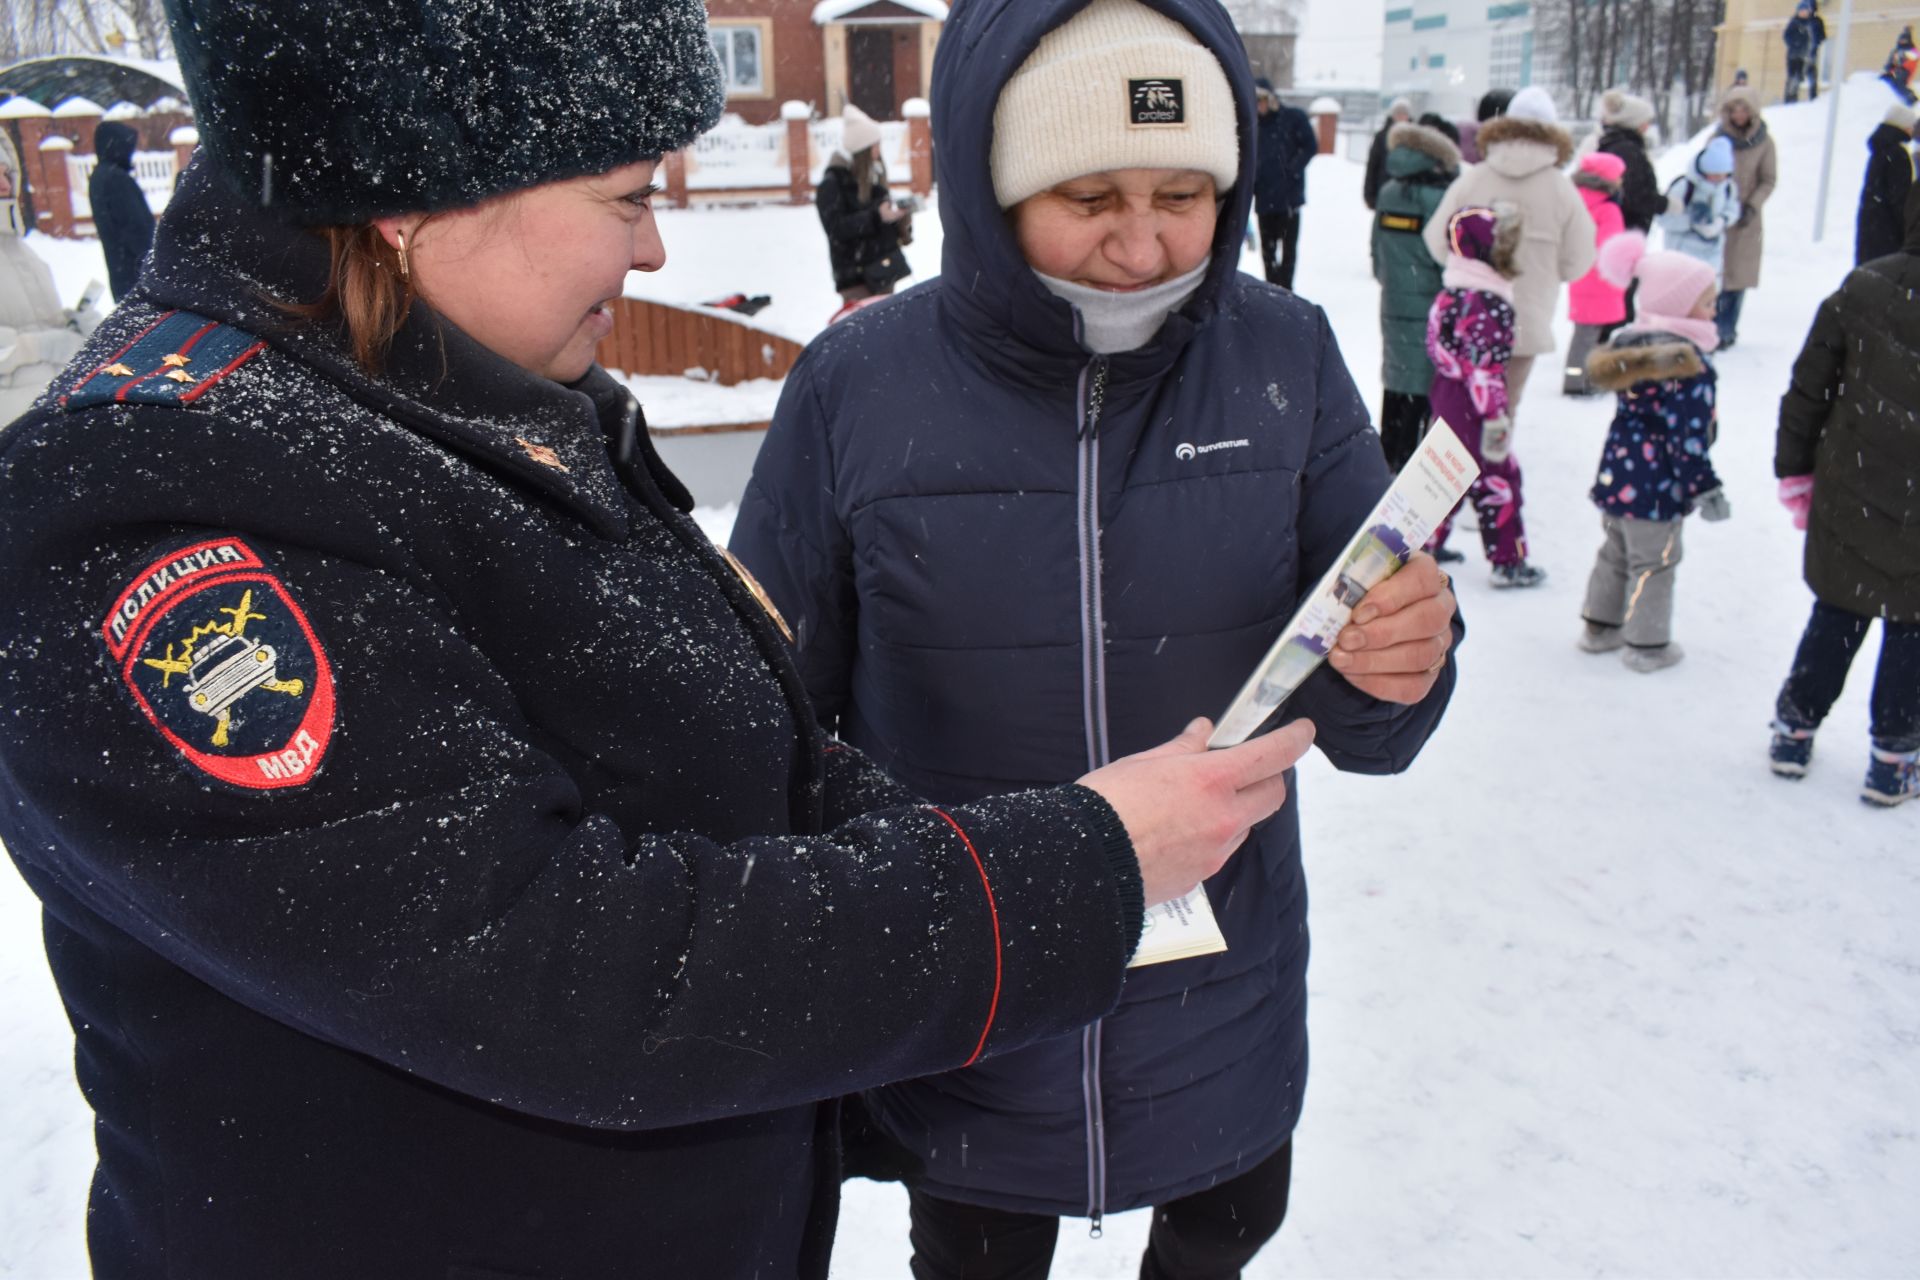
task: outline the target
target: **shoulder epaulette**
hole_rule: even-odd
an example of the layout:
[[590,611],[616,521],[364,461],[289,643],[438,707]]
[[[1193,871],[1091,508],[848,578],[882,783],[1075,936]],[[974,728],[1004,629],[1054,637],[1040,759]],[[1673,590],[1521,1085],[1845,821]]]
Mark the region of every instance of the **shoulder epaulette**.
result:
[[147,404],[186,404],[194,401],[216,383],[264,349],[267,343],[251,334],[227,324],[184,311],[167,312],[76,385],[61,401],[69,411],[112,402]]

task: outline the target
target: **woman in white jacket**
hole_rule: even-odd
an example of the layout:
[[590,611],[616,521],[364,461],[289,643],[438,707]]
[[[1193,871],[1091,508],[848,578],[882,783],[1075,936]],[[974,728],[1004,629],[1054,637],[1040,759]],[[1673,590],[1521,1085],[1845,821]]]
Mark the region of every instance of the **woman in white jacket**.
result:
[[1506,376],[1510,411],[1517,410],[1522,390],[1537,356],[1557,350],[1552,325],[1561,285],[1579,279],[1591,268],[1595,255],[1595,227],[1579,194],[1562,169],[1572,160],[1573,142],[1558,124],[1553,101],[1545,91],[1534,85],[1517,93],[1505,114],[1482,124],[1478,138],[1484,161],[1463,171],[1448,189],[1422,235],[1435,261],[1445,264],[1448,255],[1447,228],[1454,212],[1465,206],[1509,202],[1518,208],[1524,232],[1516,258],[1520,273],[1514,283],[1515,343]]

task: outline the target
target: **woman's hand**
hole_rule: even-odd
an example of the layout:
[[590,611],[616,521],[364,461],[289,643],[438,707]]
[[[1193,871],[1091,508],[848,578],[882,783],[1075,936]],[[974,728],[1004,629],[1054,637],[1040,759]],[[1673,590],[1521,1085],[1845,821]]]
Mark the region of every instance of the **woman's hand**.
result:
[[1135,848],[1148,906],[1178,898],[1215,873],[1245,840],[1251,827],[1276,813],[1288,797],[1284,774],[1308,749],[1314,738],[1314,726],[1304,719],[1235,747],[1210,752],[1205,745],[1213,724],[1199,718],[1173,740],[1145,752],[1123,758],[1082,777],[1079,782],[1102,795],[1119,815]]
[[899,222],[908,215],[890,199],[880,204],[877,211],[879,217],[882,222],[889,225]]
[[1437,680],[1453,641],[1452,621],[1457,608],[1448,577],[1428,553],[1416,553],[1402,569],[1370,590],[1357,605],[1348,624],[1340,633],[1328,662],[1357,689],[1383,701],[1413,705],[1424,698]]

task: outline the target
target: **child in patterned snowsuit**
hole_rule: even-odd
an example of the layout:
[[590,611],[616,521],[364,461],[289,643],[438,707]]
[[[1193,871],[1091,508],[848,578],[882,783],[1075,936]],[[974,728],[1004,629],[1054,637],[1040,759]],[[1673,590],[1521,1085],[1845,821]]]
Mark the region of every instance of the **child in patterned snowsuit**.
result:
[[[1481,473],[1466,495],[1476,512],[1495,587],[1531,587],[1544,580],[1545,572],[1527,563],[1519,465],[1512,455],[1512,429],[1505,375],[1514,340],[1513,281],[1521,232],[1517,208],[1502,203],[1498,207],[1467,206],[1454,213],[1448,225],[1449,256],[1443,275],[1444,289],[1435,299],[1428,318],[1427,349],[1436,370],[1429,395],[1435,417],[1445,420],[1480,463]],[[1428,547],[1439,555],[1451,530],[1451,517],[1438,528]]]
[[1617,392],[1617,406],[1590,496],[1601,512],[1605,537],[1589,580],[1580,647],[1593,654],[1622,650],[1623,664],[1644,674],[1680,662],[1684,652],[1671,639],[1672,598],[1684,516],[1697,510],[1708,521],[1726,520],[1731,510],[1707,455],[1717,431],[1715,373],[1705,356],[1717,346],[1714,268],[1696,258],[1673,252],[1647,253],[1645,235],[1628,231],[1600,249],[1599,269],[1622,288],[1637,280],[1636,317],[1589,357],[1588,376],[1596,387]]

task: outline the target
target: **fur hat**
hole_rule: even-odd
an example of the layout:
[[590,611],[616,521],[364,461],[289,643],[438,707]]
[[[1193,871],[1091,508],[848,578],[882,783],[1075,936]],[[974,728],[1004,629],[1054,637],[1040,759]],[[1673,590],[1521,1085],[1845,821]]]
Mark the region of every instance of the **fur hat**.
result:
[[1620,233],[1608,239],[1598,250],[1597,269],[1604,280],[1623,289],[1636,280],[1640,283],[1634,302],[1639,313],[1682,318],[1690,314],[1706,292],[1715,286],[1715,271],[1711,264],[1682,253],[1668,251],[1648,252],[1646,235],[1636,230]]
[[879,143],[882,136],[879,124],[855,104],[847,103],[843,112],[843,128],[842,149],[850,156]]
[[1618,126],[1630,129],[1639,129],[1652,123],[1656,117],[1653,104],[1646,99],[1628,93],[1622,89],[1608,89],[1602,96],[1600,119],[1603,126]]
[[1884,123],[1912,134],[1917,118],[1916,113],[1912,108],[1898,104],[1890,106],[1883,119]]
[[1239,142],[1233,93],[1219,60],[1181,24],[1135,0],[1092,0],[1091,4],[1045,36],[1003,87],[995,111],[990,167],[997,201],[1004,210],[1063,181],[1088,174],[1124,168],[1179,168],[1209,173],[1222,193],[1238,180]]
[[577,175],[601,172],[681,148],[718,120],[725,94],[702,0],[342,0],[300,4],[277,0],[166,0],[172,35],[203,143],[222,174],[255,204],[296,225],[355,224],[383,215],[468,206],[490,196]]
[[1530,119],[1549,124],[1556,124],[1558,119],[1557,109],[1551,95],[1543,87],[1532,85],[1524,88],[1514,95],[1506,110],[1506,115],[1523,119]]
[[1519,273],[1516,258],[1522,231],[1519,206],[1503,201],[1490,206],[1466,206],[1454,213],[1448,223],[1448,243],[1452,252],[1464,258],[1487,263],[1507,279],[1514,279]]

